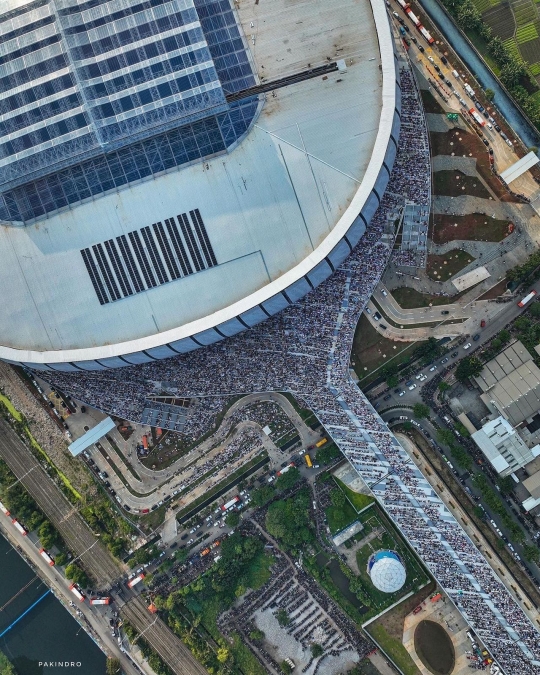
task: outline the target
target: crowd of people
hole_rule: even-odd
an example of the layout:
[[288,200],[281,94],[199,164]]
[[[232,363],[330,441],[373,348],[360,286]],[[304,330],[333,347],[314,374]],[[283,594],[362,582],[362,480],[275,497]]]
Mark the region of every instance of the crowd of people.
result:
[[401,70],[402,105],[400,142],[389,184],[378,209],[358,245],[337,271],[306,297],[270,319],[237,336],[183,356],[117,370],[82,374],[48,373],[46,378],[75,398],[136,422],[148,395],[161,393],[166,385],[176,396],[205,397],[212,406],[218,397],[247,392],[290,391],[314,412],[352,464],[369,484],[436,577],[451,596],[508,674],[532,675],[537,670],[530,660],[540,660],[540,639],[534,627],[491,570],[488,564],[431,488],[349,376],[351,346],[359,318],[384,270],[392,251],[383,236],[388,212],[395,212],[405,196],[418,203],[429,203],[430,169],[425,153],[427,134],[412,73]]

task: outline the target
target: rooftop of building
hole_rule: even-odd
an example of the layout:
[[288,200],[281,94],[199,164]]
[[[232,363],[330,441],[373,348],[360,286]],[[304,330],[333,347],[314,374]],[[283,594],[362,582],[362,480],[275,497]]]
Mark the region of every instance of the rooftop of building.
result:
[[[268,94],[256,123],[242,141],[228,153],[128,185],[24,227],[1,227],[0,239],[3,261],[0,272],[3,295],[0,335],[3,358],[25,361],[39,360],[35,353],[60,353],[58,360],[78,361],[72,350],[86,350],[84,358],[97,358],[144,349],[195,334],[250,309],[307,273],[335,247],[366,201],[377,178],[389,139],[395,105],[384,108],[383,72],[391,78],[388,100],[394,97],[393,56],[389,33],[378,36],[377,30],[386,24],[386,12],[375,5],[377,28],[369,0],[331,0],[323,4],[291,4],[283,0],[269,4],[238,5],[238,16],[246,34],[251,58],[260,80],[278,78],[344,58],[346,69],[298,82]],[[106,287],[107,302],[101,304],[82,251],[87,250],[95,262],[99,253],[115,267],[109,244],[135,232],[145,250],[150,248],[144,230],[154,226],[174,219],[177,232],[183,216],[204,256],[199,270],[192,251],[185,253],[193,273],[162,283],[154,265],[155,287],[127,295],[117,286],[118,298]],[[177,237],[188,247],[187,233]],[[202,230],[195,233],[197,212]],[[205,236],[211,251],[203,253]]]

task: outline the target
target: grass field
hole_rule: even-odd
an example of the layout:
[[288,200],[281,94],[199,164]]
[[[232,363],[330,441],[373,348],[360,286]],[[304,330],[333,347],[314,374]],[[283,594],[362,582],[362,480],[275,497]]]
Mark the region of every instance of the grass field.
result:
[[432,240],[437,244],[442,244],[450,241],[461,240],[500,242],[507,236],[509,223],[508,221],[496,219],[479,213],[460,215],[434,214],[433,219]]
[[413,351],[422,342],[411,343],[395,342],[380,335],[372,326],[363,313],[358,323],[353,343],[352,358],[352,364],[364,387],[377,377],[376,369],[391,359],[393,363],[400,364],[408,361]]
[[369,627],[368,632],[372,635],[382,648],[395,663],[405,675],[421,675],[419,671],[411,657],[408,653],[401,641],[389,635],[383,625],[375,624]]
[[346,495],[348,499],[352,504],[357,512],[361,511],[364,508],[374,502],[374,498],[368,495],[356,492],[347,487],[343,482],[336,478],[333,478],[337,484],[342,490]]
[[442,281],[447,281],[471,263],[475,258],[464,251],[454,249],[442,255],[428,255],[428,259],[426,271],[427,275],[432,279]]
[[534,23],[530,23],[517,29],[515,37],[519,45],[520,44],[526,42],[538,37],[537,29]]
[[439,296],[424,294],[412,288],[404,287],[392,290],[391,293],[398,304],[404,309],[411,309],[448,304],[453,302],[460,296]]

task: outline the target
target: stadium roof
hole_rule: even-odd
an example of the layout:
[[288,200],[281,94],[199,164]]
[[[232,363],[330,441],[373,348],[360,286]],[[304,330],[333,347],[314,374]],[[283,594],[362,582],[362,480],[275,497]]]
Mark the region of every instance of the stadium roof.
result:
[[[263,98],[251,96],[230,102],[230,95],[251,82],[248,73],[234,81],[219,58],[204,18],[212,0],[201,0],[187,5],[208,60],[209,85],[225,93],[224,113],[216,112],[212,102],[198,100],[197,110],[160,112],[159,126],[142,113],[126,127],[108,118],[99,128],[115,151],[95,156],[93,141],[82,156],[123,167],[124,184],[96,184],[104,166],[76,164],[69,148],[57,152],[55,168],[70,162],[71,175],[56,173],[68,186],[77,172],[80,202],[62,205],[43,172],[54,165],[44,146],[23,155],[34,160],[35,170],[17,163],[18,176],[4,174],[6,186],[41,175],[40,203],[33,202],[31,182],[8,190],[26,190],[25,197],[8,202],[20,207],[33,203],[37,217],[0,229],[1,283],[4,290],[0,327],[0,359],[59,369],[103,369],[164,358],[218,341],[259,322],[297,300],[331,274],[361,237],[384,191],[393,162],[399,126],[393,46],[384,5],[366,0],[331,0],[314,11],[312,6],[277,0],[270,5],[239,6],[233,14],[244,52],[234,43],[238,60],[245,53],[257,83],[288,81]],[[230,116],[232,127],[225,144],[165,165],[163,157],[187,138],[169,135],[208,118],[226,135],[222,113]],[[63,0],[61,17],[46,30],[53,34],[61,24],[75,31],[68,42],[93,44],[98,35],[101,7],[76,12],[88,3]],[[133,4],[118,0],[107,4],[107,12],[127,12]],[[52,50],[59,49],[70,64],[75,56],[59,37]],[[0,14],[0,34],[21,29]],[[312,68],[325,66],[334,59],[336,64],[326,74],[313,77]],[[45,21],[53,4],[44,1],[40,11]],[[179,8],[179,2],[169,0],[167,13]],[[198,128],[210,144],[213,131]],[[128,18],[114,18],[116,31]],[[221,1],[216,13],[223,19],[225,5]],[[108,88],[112,74],[99,75]],[[143,16],[129,19],[142,26]],[[22,4],[10,0],[9,10]],[[150,37],[147,44],[162,44]],[[51,193],[45,205],[42,195]]]

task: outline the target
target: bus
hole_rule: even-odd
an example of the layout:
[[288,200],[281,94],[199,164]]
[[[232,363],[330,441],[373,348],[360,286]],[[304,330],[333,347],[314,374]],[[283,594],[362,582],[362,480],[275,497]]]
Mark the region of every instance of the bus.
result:
[[10,512],[0,501],[0,511],[1,511],[7,516],[11,515],[10,514]]
[[308,468],[312,468],[313,464],[309,454],[307,452],[304,456],[305,462]]
[[85,598],[84,594],[81,591],[77,585],[77,584],[73,583],[69,588],[71,591],[77,598],[80,602],[84,602]]
[[315,444],[315,447],[319,448],[320,447],[327,443],[328,438],[324,438],[319,441],[319,442]]
[[128,588],[132,588],[139,583],[145,578],[145,575],[146,574],[142,573],[130,580],[127,584]]
[[519,307],[523,307],[531,301],[537,293],[535,290],[533,290],[521,300],[518,304]]
[[143,435],[142,440],[143,449],[148,450],[148,440],[146,435]]
[[109,605],[110,603],[111,598],[109,597],[95,597],[90,600],[90,604],[93,605]]
[[48,565],[52,566],[56,565],[54,559],[44,550],[46,549],[41,548],[39,552],[40,554],[48,564]]
[[22,536],[27,536],[27,531],[25,527],[15,519],[14,520],[13,518],[12,523]]

